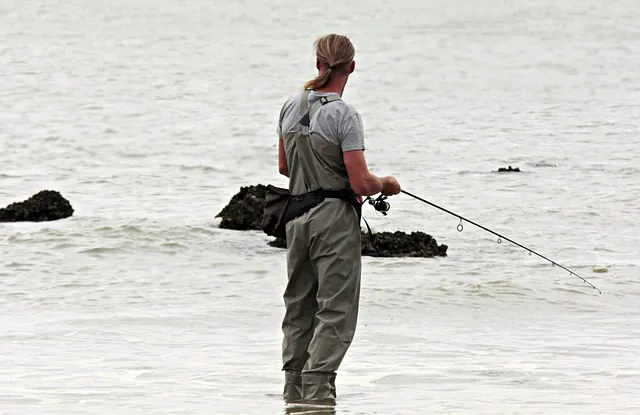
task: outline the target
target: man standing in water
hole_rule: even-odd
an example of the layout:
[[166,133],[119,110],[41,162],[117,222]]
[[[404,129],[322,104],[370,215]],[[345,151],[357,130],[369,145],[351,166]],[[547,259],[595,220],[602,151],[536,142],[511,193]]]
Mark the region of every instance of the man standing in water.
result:
[[[302,214],[286,223],[288,283],[283,296],[286,309],[282,325],[283,335],[282,354],[285,382],[283,397],[288,402],[335,404],[336,394],[335,383],[336,373],[354,337],[359,307],[361,263],[360,203],[355,199],[380,193],[388,196],[398,194],[401,189],[396,179],[390,176],[379,178],[369,172],[364,156],[364,134],[360,113],[341,99],[348,78],[355,68],[355,49],[347,36],[329,33],[315,41],[317,77],[305,83],[303,91],[294,94],[282,106],[277,131],[279,138],[278,164],[280,173],[289,177],[289,192],[293,195],[305,195],[306,207],[299,210]],[[329,195],[318,198],[313,191],[318,189],[348,192],[352,197]],[[297,210],[292,204],[289,209]]]

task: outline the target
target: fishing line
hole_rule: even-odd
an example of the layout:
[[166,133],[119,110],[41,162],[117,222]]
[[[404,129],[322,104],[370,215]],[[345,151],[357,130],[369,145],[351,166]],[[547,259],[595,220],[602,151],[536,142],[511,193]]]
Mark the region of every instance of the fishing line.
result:
[[[463,229],[463,221],[470,223],[486,231],[498,236],[497,244],[501,244],[503,239],[508,241],[524,249],[529,252],[529,255],[534,254],[540,257],[554,265],[556,265],[582,280],[582,281],[590,286],[601,294],[601,291],[591,283],[573,271],[527,247],[520,244],[504,236],[451,211],[437,205],[404,190],[401,190],[401,192],[431,206],[432,206],[458,218],[460,221],[456,228],[461,233]],[[369,203],[374,206],[375,210],[379,211],[386,215],[386,213],[390,208],[385,196],[381,195],[375,200],[371,199]]]

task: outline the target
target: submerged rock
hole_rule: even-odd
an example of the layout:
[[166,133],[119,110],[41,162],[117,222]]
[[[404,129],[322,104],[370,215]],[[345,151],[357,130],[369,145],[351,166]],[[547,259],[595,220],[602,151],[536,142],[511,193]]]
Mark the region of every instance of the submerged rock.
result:
[[[362,232],[362,255],[376,257],[425,257],[446,256],[448,245],[438,245],[433,237],[423,232],[412,232],[408,234],[402,231],[373,233],[373,240],[367,232]],[[221,218],[220,228],[239,230],[261,230],[260,224],[262,216],[267,186],[258,184],[259,185],[245,186],[241,187],[239,192],[233,196],[228,204],[215,216]],[[286,248],[286,240],[276,238],[267,243],[273,247]]]
[[5,208],[0,209],[0,222],[21,222],[25,221],[34,222],[53,221],[66,218],[72,216],[74,211],[69,201],[62,196],[59,192],[51,190],[42,190],[24,201],[12,203]]
[[232,197],[228,205],[223,208],[216,216],[222,218],[220,228],[239,230],[261,230],[260,226],[267,189],[267,186],[260,184],[256,185],[241,187],[239,192]]
[[276,238],[271,241],[268,242],[268,245],[273,247],[286,249],[286,239]]
[[511,167],[513,166],[508,166],[508,168],[506,168],[502,167],[498,169],[498,172],[520,172],[520,171],[519,167],[513,168]]

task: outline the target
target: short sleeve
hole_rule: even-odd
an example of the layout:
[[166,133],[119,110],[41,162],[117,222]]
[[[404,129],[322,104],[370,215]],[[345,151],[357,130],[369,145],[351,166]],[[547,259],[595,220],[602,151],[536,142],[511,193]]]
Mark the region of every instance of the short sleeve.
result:
[[364,130],[362,120],[359,114],[357,112],[345,118],[341,124],[340,129],[340,139],[342,151],[360,150],[364,150]]
[[278,138],[282,137],[282,123],[283,119],[284,105],[281,109],[279,114],[278,121],[276,129],[277,136]]

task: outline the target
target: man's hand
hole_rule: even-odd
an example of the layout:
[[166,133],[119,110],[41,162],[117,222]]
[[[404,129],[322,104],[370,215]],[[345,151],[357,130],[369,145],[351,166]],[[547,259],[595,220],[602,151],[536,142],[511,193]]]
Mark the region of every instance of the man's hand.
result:
[[393,176],[387,176],[382,179],[383,187],[381,193],[386,196],[396,195],[396,194],[400,193],[401,189],[400,185],[397,181]]

